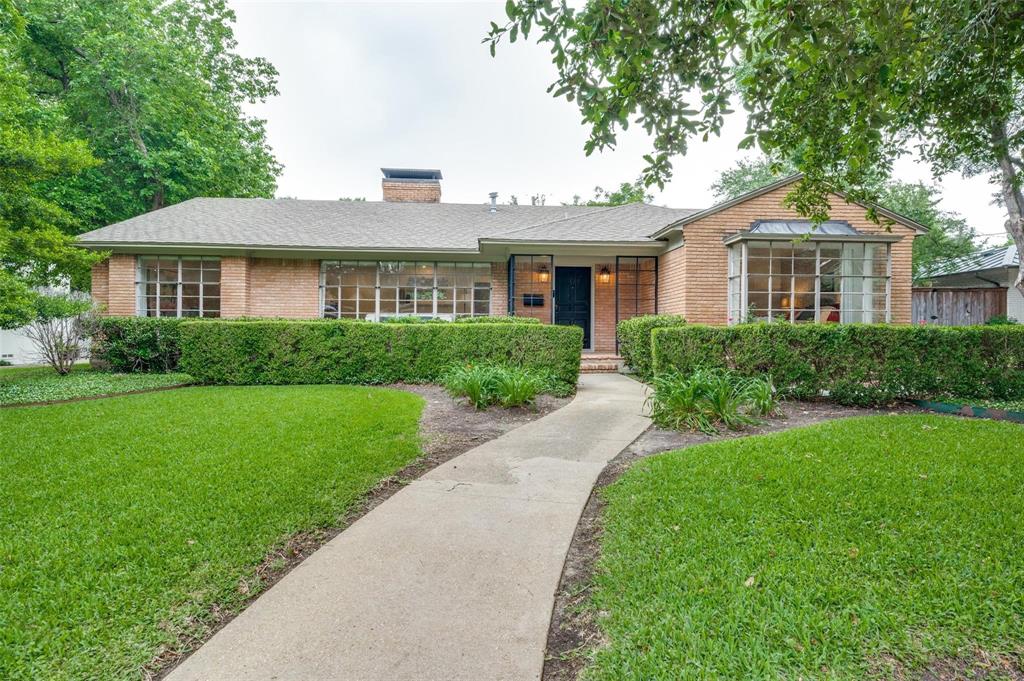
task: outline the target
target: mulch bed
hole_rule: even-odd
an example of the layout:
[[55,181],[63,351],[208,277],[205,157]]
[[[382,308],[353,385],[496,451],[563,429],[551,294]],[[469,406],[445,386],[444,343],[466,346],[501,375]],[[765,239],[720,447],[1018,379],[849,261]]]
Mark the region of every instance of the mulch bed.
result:
[[[346,514],[336,526],[299,533],[290,537],[279,547],[268,553],[250,577],[239,582],[239,593],[249,596],[246,606],[254,600],[314,552],[408,484],[439,465],[513,429],[542,417],[569,403],[572,398],[558,398],[541,394],[533,408],[504,409],[496,407],[483,411],[455,401],[439,386],[397,384],[388,387],[418,394],[427,401],[419,420],[423,455],[395,474],[383,480]],[[148,680],[163,678],[188,656],[242,611],[225,612],[215,607],[209,614],[201,629],[203,635],[182,637],[175,647],[160,651],[143,670],[143,677]]]
[[846,407],[825,403],[788,402],[783,404],[784,417],[771,419],[741,431],[725,431],[717,435],[708,435],[698,432],[677,432],[651,427],[607,465],[600,476],[584,509],[569,549],[556,595],[548,637],[542,680],[547,681],[575,681],[587,664],[591,652],[605,643],[593,611],[586,607],[591,583],[599,553],[604,505],[599,491],[614,482],[638,460],[659,453],[706,443],[780,431],[846,417],[917,411],[914,407],[903,406],[882,410]]

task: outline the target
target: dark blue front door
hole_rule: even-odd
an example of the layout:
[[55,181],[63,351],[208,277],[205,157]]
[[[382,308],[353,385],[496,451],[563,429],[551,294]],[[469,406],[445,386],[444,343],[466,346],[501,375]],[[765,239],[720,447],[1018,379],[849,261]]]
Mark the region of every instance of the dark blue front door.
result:
[[591,269],[587,267],[556,267],[555,280],[555,324],[580,326],[584,332],[583,348],[590,348],[591,307],[590,278]]

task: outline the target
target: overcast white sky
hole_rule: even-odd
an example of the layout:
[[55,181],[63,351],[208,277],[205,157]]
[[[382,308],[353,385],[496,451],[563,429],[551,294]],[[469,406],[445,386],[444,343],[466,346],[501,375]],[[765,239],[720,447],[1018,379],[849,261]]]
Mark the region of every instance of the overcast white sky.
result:
[[[283,168],[277,195],[311,199],[334,199],[345,196],[380,200],[380,166],[441,168],[443,201],[483,203],[489,191],[498,191],[501,203],[514,193],[524,203],[533,194],[546,194],[548,204],[571,200],[574,193],[589,198],[595,185],[610,187],[637,177],[649,148],[642,130],[631,128],[614,151],[585,156],[582,149],[587,135],[574,104],[545,93],[556,75],[546,48],[529,43],[502,46],[493,60],[482,41],[491,20],[502,22],[504,2],[310,2],[229,0],[237,15],[236,33],[241,54],[267,57],[280,72],[280,96],[251,110],[267,120],[269,140]],[[742,154],[736,148],[744,127],[738,112],[721,138],[705,143],[695,140],[689,153],[675,161],[675,179],[655,196],[655,203],[682,208],[702,208],[714,203],[708,185]],[[1002,233],[1003,210],[991,204],[992,189],[984,178],[947,177],[942,179],[942,208],[959,212],[982,234]],[[908,180],[931,180],[928,169],[908,159],[898,162],[897,177]]]

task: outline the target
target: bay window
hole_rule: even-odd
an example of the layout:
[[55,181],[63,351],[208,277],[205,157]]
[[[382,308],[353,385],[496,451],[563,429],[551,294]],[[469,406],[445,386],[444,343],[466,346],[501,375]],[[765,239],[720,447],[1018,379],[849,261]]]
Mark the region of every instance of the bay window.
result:
[[448,318],[490,315],[491,279],[491,263],[411,261],[324,261],[321,265],[321,309],[323,317],[377,320],[395,316],[411,316]]
[[891,244],[886,241],[827,239],[794,240],[792,236],[787,238],[739,240],[729,246],[728,269],[728,314],[730,323],[749,321],[831,322],[889,322],[891,317]]
[[154,256],[138,258],[136,281],[137,314],[141,316],[162,317],[220,317],[220,262],[218,258],[202,257],[186,257]]

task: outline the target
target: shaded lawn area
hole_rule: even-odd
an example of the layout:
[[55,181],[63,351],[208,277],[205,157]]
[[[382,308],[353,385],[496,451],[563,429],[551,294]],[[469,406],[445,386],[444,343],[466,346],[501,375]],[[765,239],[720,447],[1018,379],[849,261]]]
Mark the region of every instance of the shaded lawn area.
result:
[[126,393],[187,384],[192,382],[191,377],[183,373],[140,373],[122,374],[92,370],[87,364],[77,364],[67,376],[60,376],[51,367],[0,367],[0,405],[5,405],[66,400],[88,397]]
[[180,632],[200,633],[211,606],[236,610],[245,599],[238,586],[272,548],[297,531],[334,525],[362,494],[419,455],[418,420],[424,401],[417,395],[393,390],[345,386],[195,388],[65,404],[0,410],[0,679],[134,679],[162,644],[172,644]]
[[785,432],[693,447],[643,460],[607,490],[606,526],[592,603],[609,640],[585,675],[592,679],[804,678],[815,679],[918,678],[923,670],[973,661],[986,654],[999,658],[1024,653],[1024,427],[1009,423],[919,415],[854,418]]

